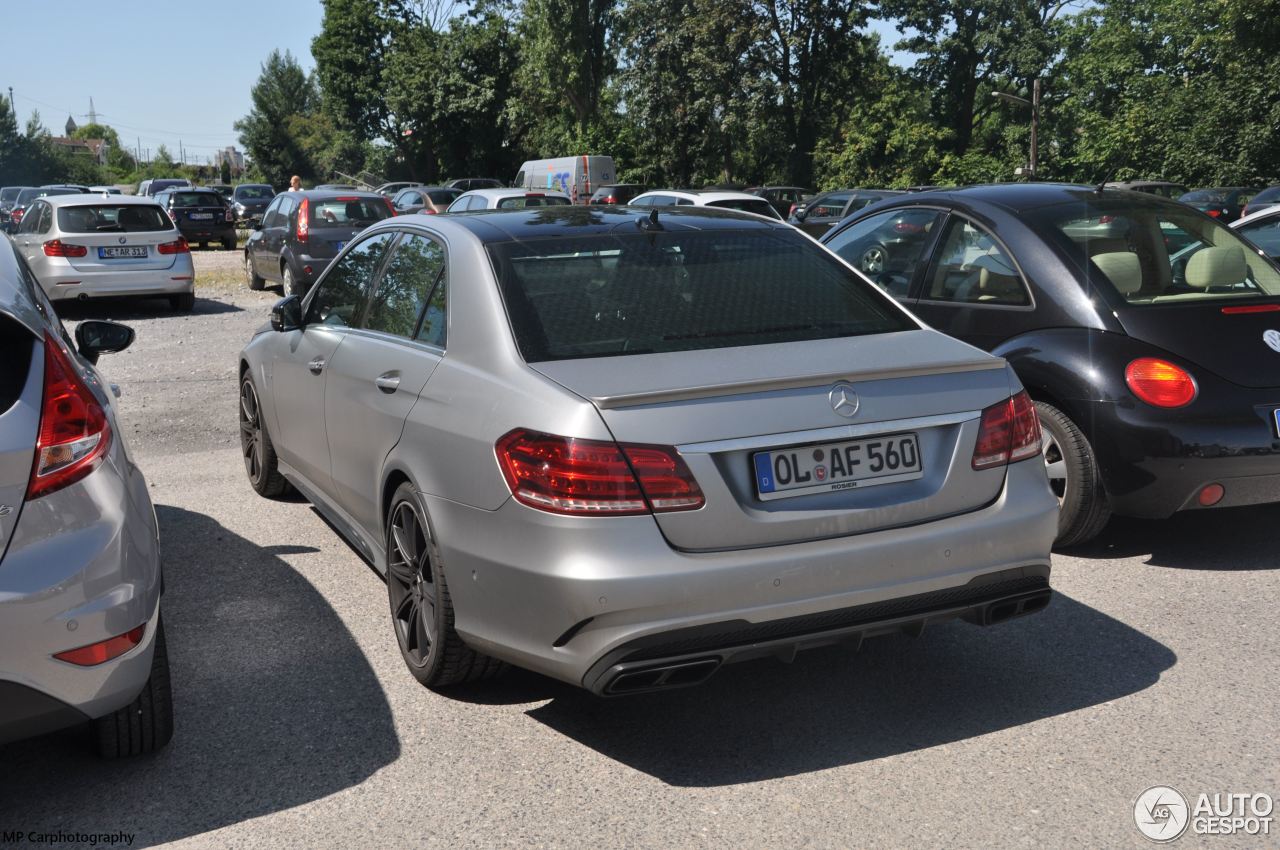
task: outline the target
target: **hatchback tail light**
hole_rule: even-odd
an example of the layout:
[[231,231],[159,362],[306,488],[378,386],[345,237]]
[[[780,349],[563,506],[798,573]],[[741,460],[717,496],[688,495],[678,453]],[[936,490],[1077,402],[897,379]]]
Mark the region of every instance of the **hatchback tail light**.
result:
[[307,242],[309,237],[309,198],[303,198],[300,203],[297,214],[297,220],[295,232],[297,241],[302,242]]
[[704,506],[703,493],[675,448],[575,439],[516,428],[499,440],[495,452],[507,485],[518,502],[551,513],[573,515],[614,516],[694,510]]
[[111,432],[104,409],[80,376],[69,355],[51,334],[45,338],[45,357],[43,399],[33,467],[26,494],[28,500],[38,498],[70,485],[84,478],[97,467],[105,456],[110,442]]
[[982,470],[1025,460],[1039,455],[1041,448],[1041,428],[1034,404],[1026,392],[1022,391],[1006,400],[986,408],[982,413],[979,431],[972,459],[972,469]]
[[43,251],[46,256],[51,257],[67,257],[71,258],[84,257],[87,255],[87,248],[83,246],[65,243],[57,239],[43,242]]
[[390,199],[383,195],[383,200],[387,207],[392,218],[398,215],[398,213]]
[[1193,377],[1183,368],[1167,361],[1156,358],[1140,358],[1128,364],[1125,371],[1125,381],[1130,390],[1141,400],[1153,406],[1164,408],[1178,408],[1187,405],[1196,397],[1198,390]]
[[21,223],[25,210],[25,208],[18,207],[11,210],[10,215],[12,223],[16,225]]
[[1222,211],[1214,209],[1204,211],[1212,218],[1217,218],[1222,215]]
[[190,253],[190,248],[187,240],[180,236],[178,240],[157,245],[157,252],[162,255],[173,255],[177,254]]

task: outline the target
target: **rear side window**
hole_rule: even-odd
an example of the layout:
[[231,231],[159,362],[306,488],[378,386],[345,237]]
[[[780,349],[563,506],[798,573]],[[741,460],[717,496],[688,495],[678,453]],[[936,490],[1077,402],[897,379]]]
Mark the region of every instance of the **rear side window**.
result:
[[924,260],[924,253],[938,218],[936,211],[924,209],[905,209],[888,211],[870,216],[843,228],[825,240],[824,244],[890,294],[899,299],[907,297],[917,269]]
[[926,300],[993,306],[1024,306],[1030,304],[1030,298],[1016,266],[991,235],[967,220],[954,218],[947,228],[928,289],[921,297]]
[[362,240],[332,264],[315,288],[306,313],[307,324],[322,324],[342,327],[356,324],[360,319],[369,300],[369,289],[394,234],[390,232],[383,232]]
[[179,192],[173,194],[172,207],[202,207],[209,206],[222,207],[223,203],[221,196],[214,192]]
[[814,204],[808,211],[808,215],[812,217],[837,217],[841,215],[845,206],[852,197],[852,193],[841,193],[826,196],[820,201]]
[[911,329],[916,327],[870,286],[799,233],[778,230],[766,232],[717,231],[613,235],[494,244],[489,248],[517,344],[527,362],[718,348],[854,336]]
[[391,213],[385,202],[379,199],[353,198],[344,198],[343,197],[320,200],[312,199],[309,204],[310,210],[310,224],[315,227],[334,226],[365,226],[389,217]]
[[89,206],[62,207],[57,210],[58,229],[65,233],[128,232],[141,232],[164,231],[172,228],[171,222],[158,205],[145,204],[113,205],[108,203]]
[[[445,267],[445,255],[442,246],[427,237],[416,234],[405,234],[393,252],[381,277],[364,324],[365,328],[411,339],[415,338],[443,346],[443,274]],[[423,329],[427,334],[418,333],[418,322],[437,285],[441,288],[438,316],[432,316],[429,309]]]

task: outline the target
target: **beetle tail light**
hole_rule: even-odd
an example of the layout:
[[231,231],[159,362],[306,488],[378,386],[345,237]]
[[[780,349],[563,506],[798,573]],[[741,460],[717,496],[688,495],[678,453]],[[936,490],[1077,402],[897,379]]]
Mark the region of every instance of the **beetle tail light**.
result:
[[1182,367],[1158,358],[1138,358],[1129,363],[1125,370],[1125,382],[1132,393],[1145,403],[1162,408],[1179,408],[1191,403],[1199,392],[1193,377]]

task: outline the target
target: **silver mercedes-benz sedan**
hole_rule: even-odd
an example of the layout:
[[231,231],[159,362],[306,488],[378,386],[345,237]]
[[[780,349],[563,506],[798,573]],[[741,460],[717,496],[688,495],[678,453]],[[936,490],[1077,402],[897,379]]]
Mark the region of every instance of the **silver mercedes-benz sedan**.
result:
[[5,239],[0,239],[0,743],[89,721],[98,753],[111,757],[154,751],[169,742],[173,728],[169,674],[160,609],[162,581],[157,525],[145,479],[132,460],[115,417],[111,395],[93,365],[99,354],[125,349],[134,337],[128,326],[89,320],[78,325],[73,343],[32,275]]
[[1047,485],[1034,406],[1005,362],[927,328],[828,250],[783,223],[717,210],[550,207],[462,216],[405,216],[374,224],[349,245],[305,298],[285,298],[241,354],[239,406],[245,466],[254,489],[270,497],[296,486],[387,579],[391,619],[404,659],[420,681],[434,687],[483,678],[507,661],[609,696],[700,683],[723,663],[904,630],[960,617],[985,626],[1039,610],[1049,602],[1050,547],[1056,533],[1057,503]]
[[174,310],[189,311],[194,307],[194,270],[189,245],[167,213],[151,198],[77,194],[44,197],[32,203],[12,239],[51,300],[84,299],[109,296],[165,296]]

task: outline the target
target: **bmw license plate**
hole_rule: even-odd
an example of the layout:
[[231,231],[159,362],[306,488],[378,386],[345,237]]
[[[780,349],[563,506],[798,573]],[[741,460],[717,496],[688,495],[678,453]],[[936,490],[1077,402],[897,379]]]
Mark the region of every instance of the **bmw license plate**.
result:
[[147,258],[148,254],[148,249],[144,246],[125,246],[121,247],[113,246],[108,247],[100,247],[98,250],[98,255],[100,259],[135,258]]
[[210,213],[190,213],[188,217],[192,220],[212,220],[214,214]]
[[828,492],[918,479],[923,476],[918,440],[915,432],[761,452],[752,456],[759,499],[769,500],[822,492]]

